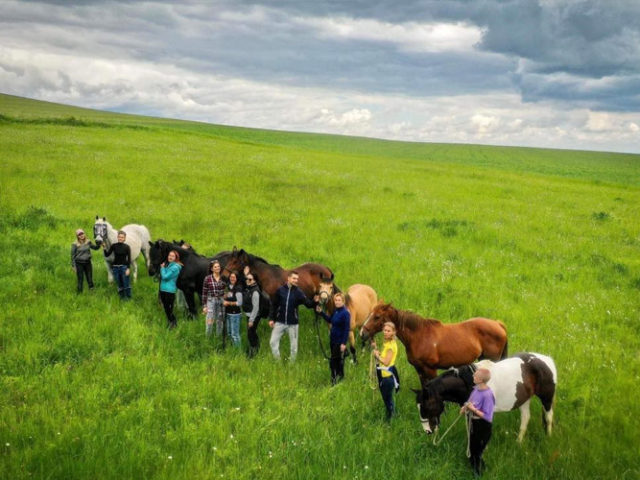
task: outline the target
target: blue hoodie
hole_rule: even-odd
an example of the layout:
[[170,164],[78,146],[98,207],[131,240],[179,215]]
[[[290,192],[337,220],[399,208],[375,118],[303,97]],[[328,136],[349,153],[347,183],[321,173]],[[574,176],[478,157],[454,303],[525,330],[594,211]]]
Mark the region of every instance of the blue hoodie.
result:
[[349,311],[344,307],[337,308],[330,317],[324,312],[320,312],[320,315],[331,325],[330,334],[330,344],[347,344],[351,324]]
[[176,262],[172,262],[165,266],[166,267],[161,267],[161,276],[160,291],[171,293],[175,293],[177,291],[177,287],[176,283],[182,267],[183,266]]

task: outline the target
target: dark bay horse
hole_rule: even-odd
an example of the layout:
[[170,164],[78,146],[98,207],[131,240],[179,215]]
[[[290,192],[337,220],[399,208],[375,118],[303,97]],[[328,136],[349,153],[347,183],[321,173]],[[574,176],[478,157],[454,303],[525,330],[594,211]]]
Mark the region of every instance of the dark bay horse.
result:
[[360,335],[363,342],[382,330],[384,323],[390,321],[395,325],[397,336],[405,347],[408,361],[416,370],[423,385],[437,375],[437,369],[441,369],[469,364],[479,358],[498,360],[505,358],[507,354],[507,333],[503,322],[484,318],[474,318],[454,324],[444,324],[437,320],[424,318],[412,312],[395,309],[391,303],[377,303],[361,330]]
[[536,353],[519,353],[514,356],[494,363],[488,360],[446,371],[423,386],[422,390],[415,390],[421,423],[426,433],[431,434],[438,428],[440,416],[444,410],[445,402],[454,402],[461,405],[467,401],[474,385],[472,376],[477,367],[481,366],[490,370],[491,378],[488,384],[495,396],[495,412],[511,411],[519,407],[521,414],[521,422],[518,438],[519,443],[523,440],[530,417],[530,399],[535,395],[541,400],[543,407],[543,421],[547,434],[551,434],[553,418],[553,406],[557,381],[557,370],[552,358]]
[[178,243],[161,240],[153,242],[149,242],[150,248],[150,259],[149,276],[157,276],[160,272],[160,266],[167,258],[168,253],[172,250],[178,250],[183,267],[177,281],[177,287],[183,291],[188,307],[190,317],[196,317],[197,313],[194,294],[196,293],[202,302],[201,296],[204,279],[208,274],[210,262],[217,259],[223,267],[232,253],[228,251],[221,252],[212,257],[203,256],[199,254],[191,247],[185,248],[184,242]]
[[292,269],[284,269],[278,265],[270,264],[263,258],[251,254],[242,249],[238,250],[234,248],[224,265],[224,274],[227,276],[230,271],[235,271],[242,275],[244,267],[248,266],[256,277],[263,292],[267,293],[271,298],[275,294],[278,288],[287,282],[287,277],[291,271],[296,271],[299,275],[298,287],[304,292],[307,297],[311,298],[318,293],[320,284],[323,279],[329,280],[333,280],[334,276],[333,272],[327,267],[323,265],[315,263],[306,263]]

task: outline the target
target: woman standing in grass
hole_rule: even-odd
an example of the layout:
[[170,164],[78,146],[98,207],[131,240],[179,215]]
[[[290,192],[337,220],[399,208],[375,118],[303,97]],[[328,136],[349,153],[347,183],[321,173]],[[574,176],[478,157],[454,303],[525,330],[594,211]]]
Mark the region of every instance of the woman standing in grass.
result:
[[91,240],[86,237],[84,230],[80,229],[76,229],[76,240],[71,246],[71,266],[77,277],[77,292],[80,293],[83,291],[83,280],[86,275],[86,277],[89,290],[93,290],[94,286],[92,275],[91,249],[98,250],[99,246],[93,244]]
[[344,305],[345,303],[343,294],[340,292],[333,294],[333,300],[335,308],[333,313],[330,318],[323,310],[320,305],[316,306],[316,311],[331,325],[330,334],[330,347],[331,355],[329,363],[331,374],[331,384],[334,385],[344,378],[344,355],[350,331],[350,314]]
[[223,300],[226,284],[223,279],[221,273],[221,266],[219,261],[215,260],[210,263],[209,269],[210,273],[204,280],[202,293],[203,311],[206,315],[206,336],[210,337],[213,331],[213,325],[215,320],[216,328],[216,333],[218,336],[222,333],[224,321],[224,311]]
[[238,281],[237,272],[231,272],[229,276],[229,284],[224,299],[224,305],[226,313],[227,329],[235,347],[240,348],[241,346],[240,328],[241,316],[241,306],[243,301],[242,294],[242,287]]
[[395,325],[391,322],[384,322],[383,331],[384,340],[382,352],[378,350],[374,340],[372,343],[373,352],[377,365],[376,367],[381,395],[386,408],[386,420],[390,421],[395,414],[395,405],[393,397],[393,393],[399,389],[399,384],[397,371],[395,365],[398,349],[395,336],[396,330]]
[[179,254],[176,250],[171,250],[166,258],[168,263],[162,262],[160,272],[161,276],[160,289],[160,297],[166,315],[169,329],[174,329],[177,325],[177,321],[173,311],[175,302],[177,287],[176,283],[182,267]]

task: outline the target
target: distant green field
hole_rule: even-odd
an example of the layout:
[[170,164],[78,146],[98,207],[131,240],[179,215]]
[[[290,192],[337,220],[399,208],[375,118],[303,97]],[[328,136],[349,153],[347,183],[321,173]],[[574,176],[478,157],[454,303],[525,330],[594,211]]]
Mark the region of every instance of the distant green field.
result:
[[[399,417],[387,426],[379,393],[368,388],[368,355],[357,365],[347,365],[345,383],[330,389],[328,367],[320,352],[311,313],[302,309],[300,354],[296,364],[275,363],[268,349],[269,326],[261,325],[262,350],[254,361],[205,338],[203,317],[191,322],[180,316],[178,330],[166,331],[163,311],[156,301],[157,285],[146,274],[142,261],[132,303],[120,304],[98,252],[93,260],[96,291],[77,295],[68,256],[76,227],[90,232],[96,213],[118,227],[131,222],[147,225],[154,239],[184,239],[208,255],[238,246],[288,268],[311,260],[331,266],[341,287],[366,282],[396,306],[451,323],[477,315],[500,319],[508,326],[510,351],[536,351],[554,357],[559,371],[554,434],[547,439],[542,431],[540,402],[534,400],[528,433],[522,445],[516,444],[519,412],[504,413],[495,417],[494,436],[485,455],[491,479],[530,479],[639,478],[640,408],[635,397],[640,377],[640,155],[461,145],[404,143],[358,138],[246,129],[94,111],[0,95],[0,245],[4,253],[0,268],[0,478],[320,479],[470,478],[462,421],[437,448],[421,430],[411,387],[418,388],[418,378],[401,348],[399,368],[404,385],[397,397]],[[445,428],[456,418],[458,408],[450,407],[442,421]]]

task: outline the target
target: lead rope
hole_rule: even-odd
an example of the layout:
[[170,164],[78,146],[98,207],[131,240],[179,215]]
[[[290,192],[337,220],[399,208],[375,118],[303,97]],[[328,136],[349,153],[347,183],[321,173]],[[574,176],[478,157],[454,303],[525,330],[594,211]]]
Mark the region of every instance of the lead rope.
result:
[[467,411],[466,415],[466,423],[467,443],[467,447],[466,454],[467,458],[470,458],[471,454],[470,449],[470,445],[471,423],[471,419],[472,417],[471,412]]
[[459,415],[443,434],[438,441],[438,434],[439,430],[437,430],[434,434],[433,440],[433,444],[434,446],[438,446],[443,440],[449,432],[462,416],[460,415]]
[[372,391],[372,396],[376,397],[374,392],[378,386],[376,369],[375,358],[373,350],[372,349],[370,357],[369,374],[368,382],[370,387]]

